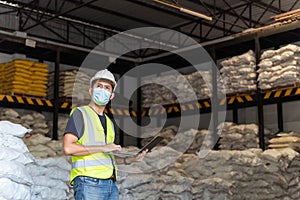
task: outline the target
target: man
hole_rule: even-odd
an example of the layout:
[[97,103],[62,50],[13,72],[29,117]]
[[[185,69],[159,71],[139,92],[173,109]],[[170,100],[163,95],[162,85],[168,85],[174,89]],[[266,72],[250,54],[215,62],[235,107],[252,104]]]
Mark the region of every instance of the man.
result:
[[[118,152],[121,150],[121,146],[114,143],[115,133],[113,123],[104,113],[105,107],[114,96],[114,91],[117,85],[114,77],[112,73],[106,69],[98,72],[91,79],[89,92],[91,96],[91,100],[89,104],[85,106],[75,108],[71,112],[64,135],[64,141],[63,148],[65,155],[72,155],[72,169],[70,175],[70,183],[74,186],[75,198],[77,200],[119,200],[118,189],[115,183],[117,176],[117,171],[116,160],[112,152]],[[117,159],[117,162],[121,164],[127,164],[131,162],[141,161],[144,157],[147,151],[144,151],[135,158]]]

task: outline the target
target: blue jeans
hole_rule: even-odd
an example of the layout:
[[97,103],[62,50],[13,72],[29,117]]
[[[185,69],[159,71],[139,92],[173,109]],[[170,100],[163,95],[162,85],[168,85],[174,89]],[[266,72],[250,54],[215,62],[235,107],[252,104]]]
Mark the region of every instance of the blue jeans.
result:
[[77,176],[74,180],[74,192],[75,200],[119,200],[119,193],[115,181],[111,180],[112,179],[106,180],[104,180],[93,178],[81,176]]

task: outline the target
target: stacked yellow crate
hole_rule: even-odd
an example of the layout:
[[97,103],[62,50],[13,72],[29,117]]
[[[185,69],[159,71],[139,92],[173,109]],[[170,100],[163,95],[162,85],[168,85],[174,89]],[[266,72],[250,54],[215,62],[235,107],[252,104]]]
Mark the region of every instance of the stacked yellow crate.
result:
[[35,62],[27,60],[14,60],[14,61],[2,64],[1,65],[1,76],[0,80],[2,90],[1,93],[6,94],[15,94],[30,95],[42,97],[45,97],[47,93],[47,83],[48,83],[47,79],[48,75],[47,64]]

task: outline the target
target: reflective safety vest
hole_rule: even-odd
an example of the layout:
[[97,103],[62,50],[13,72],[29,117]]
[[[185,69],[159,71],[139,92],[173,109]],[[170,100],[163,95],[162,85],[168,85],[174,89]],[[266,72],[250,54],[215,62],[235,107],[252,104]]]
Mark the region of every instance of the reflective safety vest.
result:
[[[87,155],[81,156],[72,156],[72,168],[70,173],[70,177],[71,185],[73,185],[75,177],[80,176],[86,176],[94,178],[105,179],[110,178],[113,174],[116,176],[117,167],[113,153],[96,152],[98,153],[91,153]],[[83,106],[75,108],[71,111],[71,116],[75,109],[77,109],[82,112],[84,127],[84,132],[82,136],[76,143],[86,146],[96,146],[105,145],[114,142],[114,138],[115,134],[113,124],[109,118],[105,115],[106,119],[107,133],[106,139],[105,136],[104,129],[98,116],[96,112],[89,106]]]

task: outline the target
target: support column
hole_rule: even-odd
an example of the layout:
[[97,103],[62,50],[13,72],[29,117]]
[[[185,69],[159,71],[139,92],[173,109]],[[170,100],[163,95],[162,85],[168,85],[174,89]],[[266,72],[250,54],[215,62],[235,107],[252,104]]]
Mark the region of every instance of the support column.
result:
[[[219,124],[218,115],[218,108],[219,104],[217,92],[218,87],[217,82],[218,77],[217,76],[217,71],[215,67],[213,66],[214,64],[212,63],[212,100],[211,98],[212,104],[211,110],[212,120],[213,120],[212,123],[213,130],[212,128],[213,133],[212,135],[214,144],[217,144],[217,128]],[[216,63],[216,53],[214,47],[211,52],[211,56],[213,61]]]
[[[142,142],[141,144],[142,138],[141,139],[142,132],[141,134],[142,118],[142,94],[141,87],[137,88],[137,112],[136,110],[137,116],[137,134],[138,132],[137,144],[138,148],[141,148],[142,146]],[[141,84],[141,78],[139,72],[137,74],[137,85],[140,86]]]
[[[265,150],[264,130],[264,117],[263,102],[263,98],[257,87],[257,94],[256,92],[258,102],[257,109],[258,113],[258,117],[259,135],[259,145],[262,150]],[[256,60],[256,64],[258,64],[260,56],[260,43],[258,35],[256,35],[255,38],[255,48]],[[258,85],[257,86],[258,88]]]
[[55,69],[54,74],[54,99],[53,104],[54,102],[53,109],[53,132],[52,139],[57,140],[58,138],[58,132],[57,134],[58,126],[58,120],[59,102],[59,83],[60,59],[60,50],[58,49],[56,53]]
[[281,133],[284,129],[283,124],[283,111],[282,102],[280,101],[278,102],[277,103],[277,112],[278,128]]
[[238,124],[238,109],[236,104],[236,102],[232,111],[233,117],[233,122],[236,124]]

